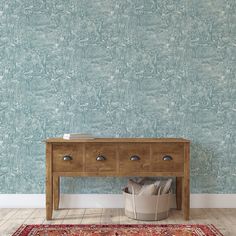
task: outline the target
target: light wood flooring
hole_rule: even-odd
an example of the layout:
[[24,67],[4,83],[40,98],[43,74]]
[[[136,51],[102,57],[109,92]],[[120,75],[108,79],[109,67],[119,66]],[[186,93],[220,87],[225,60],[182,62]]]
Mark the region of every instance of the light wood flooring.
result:
[[171,210],[169,217],[165,220],[155,222],[151,221],[148,222],[131,220],[124,215],[124,209],[61,209],[54,212],[54,220],[50,221],[45,221],[45,209],[0,209],[0,236],[8,236],[12,234],[21,224],[147,224],[195,224],[213,224],[226,236],[236,236],[236,209],[191,209],[191,219],[187,222],[182,219],[181,211]]

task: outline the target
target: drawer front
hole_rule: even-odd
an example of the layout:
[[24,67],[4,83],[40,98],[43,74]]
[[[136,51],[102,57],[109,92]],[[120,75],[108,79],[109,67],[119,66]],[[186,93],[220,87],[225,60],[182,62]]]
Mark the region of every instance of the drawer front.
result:
[[180,143],[157,143],[151,145],[151,149],[152,155],[151,153],[152,158],[151,159],[151,169],[152,171],[165,172],[183,172],[184,166],[184,145]]
[[116,172],[117,168],[116,169],[117,163],[117,145],[112,143],[93,143],[89,144],[86,144],[85,149],[85,171],[88,172],[98,172],[96,173],[103,172]]
[[146,172],[150,170],[150,146],[149,144],[129,143],[121,143],[123,144],[119,144],[119,172],[122,173],[128,173],[132,174],[132,172],[135,173],[142,172]]
[[70,144],[56,145],[57,144],[53,145],[53,171],[56,172],[65,172],[82,171],[83,169],[83,144]]

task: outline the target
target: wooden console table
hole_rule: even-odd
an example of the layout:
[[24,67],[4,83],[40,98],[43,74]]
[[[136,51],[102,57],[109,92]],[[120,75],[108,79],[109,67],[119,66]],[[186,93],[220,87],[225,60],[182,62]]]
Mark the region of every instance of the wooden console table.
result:
[[66,140],[59,138],[51,138],[46,140],[46,219],[51,221],[53,210],[58,210],[60,195],[60,176],[176,176],[176,201],[177,209],[181,210],[183,206],[184,219],[188,221],[189,217],[190,199],[189,181],[190,141],[182,138],[104,138],[88,139]]

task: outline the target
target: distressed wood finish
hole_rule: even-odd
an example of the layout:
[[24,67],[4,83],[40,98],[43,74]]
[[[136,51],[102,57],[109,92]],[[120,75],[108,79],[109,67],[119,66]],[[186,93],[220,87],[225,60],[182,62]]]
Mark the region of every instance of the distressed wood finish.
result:
[[[183,208],[184,219],[189,220],[189,169],[190,147],[190,140],[171,138],[166,139],[142,138],[106,138],[69,140],[65,140],[61,138],[53,138],[46,141],[46,204],[46,217],[49,221],[52,217],[53,203],[55,211],[59,208],[60,191],[59,187],[60,185],[59,176],[176,176],[176,196],[177,209]],[[172,157],[172,160],[162,160],[165,155]],[[97,161],[98,156],[106,158],[104,160]],[[137,156],[139,160],[131,160],[133,156]],[[64,161],[66,155],[71,158]]]
[[177,210],[181,210],[182,208],[182,178],[180,177],[176,177],[176,204]]
[[[131,143],[125,143],[123,144],[119,144],[119,150],[118,148],[119,158],[119,171],[120,173],[130,175],[130,173],[137,172],[137,169],[139,173],[142,172],[149,172],[150,170],[150,146],[149,144]],[[133,156],[137,156],[136,157],[141,159],[138,160],[131,160],[132,155]]]
[[[21,224],[68,224],[79,224],[83,223],[92,224],[92,223],[97,224],[160,224],[160,222],[152,221],[139,221],[128,218],[124,213],[124,210],[119,208],[113,209],[104,209],[100,210],[94,209],[63,209],[59,211],[63,213],[52,221],[46,221],[44,216],[46,211],[43,209],[24,209],[0,209],[0,216],[3,215],[0,219],[0,236],[8,236],[12,235]],[[193,224],[214,224],[221,232],[225,236],[236,236],[236,228],[235,224],[236,220],[236,209],[205,209],[203,208],[199,209],[193,208],[191,211],[191,217],[188,223]],[[172,208],[168,218],[161,221],[161,224],[184,224],[187,222],[182,219],[181,211],[177,211]]]
[[47,143],[46,146],[46,218],[47,220],[51,220],[52,219],[53,201],[53,188],[52,171],[52,145],[51,143]]
[[124,143],[128,142],[132,143],[186,143],[190,142],[189,140],[181,138],[104,138],[86,139],[82,139],[66,140],[62,138],[50,138],[45,141],[45,142],[50,143],[90,143],[103,142],[107,143],[112,142],[118,143],[120,142]]
[[53,176],[53,202],[54,210],[58,210],[59,209],[59,205],[60,191],[60,177],[58,176]]
[[189,169],[190,161],[190,144],[188,143],[187,142],[184,146],[184,178],[182,178],[183,182],[183,186],[182,189],[183,191],[182,196],[183,204],[182,202],[184,218],[185,220],[189,220],[190,199],[190,167]]
[[54,172],[53,175],[60,176],[70,177],[77,176],[87,177],[92,176],[96,177],[97,176],[103,177],[110,176],[118,176],[122,177],[135,176],[143,176],[141,177],[150,176],[167,176],[165,177],[171,176],[182,177],[184,174],[180,172],[155,172],[153,171],[141,172],[137,169],[138,170],[135,170],[131,173],[118,172],[116,175],[114,172],[107,172],[105,171],[101,172],[95,171],[97,172]]
[[[158,144],[153,144],[151,145],[152,153],[151,170],[153,171],[168,172],[183,172],[184,166],[184,145],[181,143],[156,143]],[[170,161],[164,161],[163,158],[165,155],[170,156],[174,159]]]
[[[116,164],[117,160],[116,161],[117,156],[116,155],[117,151],[117,147],[116,143],[91,143],[89,144],[85,144],[85,172],[96,172],[100,173],[105,172],[110,172],[113,174],[117,172]],[[103,157],[106,159],[98,161],[97,158],[99,157]]]
[[[54,172],[65,171],[82,171],[83,169],[83,144],[78,144],[72,143],[74,144],[69,143],[67,144],[57,144],[53,145],[53,170]],[[63,157],[67,155],[69,156],[73,159],[70,161],[69,160],[67,161],[63,160]]]

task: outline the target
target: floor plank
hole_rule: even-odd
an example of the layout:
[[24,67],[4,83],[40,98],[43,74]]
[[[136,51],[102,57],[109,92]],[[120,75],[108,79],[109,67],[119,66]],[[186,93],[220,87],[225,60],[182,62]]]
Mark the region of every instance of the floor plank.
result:
[[0,220],[0,226],[1,228],[1,224],[2,226],[5,221],[4,220]]
[[5,220],[10,218],[16,213],[18,209],[12,209],[4,208],[0,210],[0,220]]
[[18,209],[15,214],[14,214],[9,218],[12,219],[26,219],[30,216],[31,216],[35,209],[31,209],[31,208],[26,209],[22,208],[24,209]]
[[106,208],[108,209],[103,209],[102,212],[101,220],[101,224],[120,224],[120,218],[121,212],[119,208],[113,208],[115,209]]
[[63,220],[62,224],[81,224],[85,211],[85,209],[69,209],[68,213],[64,219]]
[[3,223],[0,227],[0,235],[3,236],[9,236],[14,232],[15,232],[18,227],[22,224],[23,224],[25,220],[23,219],[17,219],[13,220],[8,220]]
[[47,224],[45,223],[50,224],[62,224],[63,221],[66,217],[69,211],[69,209],[59,209],[61,210],[54,211],[53,218],[51,221],[46,221],[46,219],[44,223]]
[[173,224],[177,223],[182,224],[190,223],[188,224],[213,224],[226,236],[232,236],[236,235],[236,209],[190,209],[190,220],[188,221],[183,220],[182,213],[183,212],[171,209],[168,219],[160,221],[139,221],[131,219],[125,216],[124,209],[61,209],[54,212],[53,220],[49,221],[45,221],[45,209],[0,209],[0,236],[11,236],[16,229],[22,224],[82,224],[151,224],[163,224],[167,223]]
[[102,210],[104,209],[100,208],[95,208],[97,209],[86,209],[81,223],[84,224],[100,224],[101,222]]
[[45,210],[43,209],[34,209],[34,211],[32,213],[24,223],[25,224],[43,224],[45,221]]

